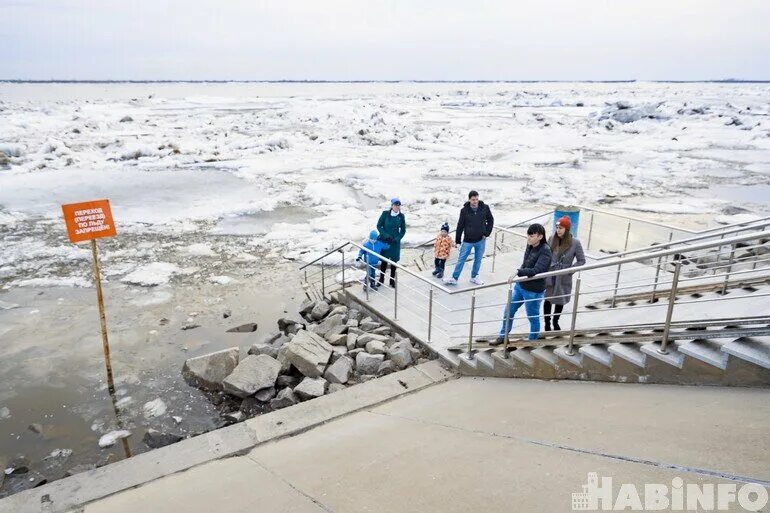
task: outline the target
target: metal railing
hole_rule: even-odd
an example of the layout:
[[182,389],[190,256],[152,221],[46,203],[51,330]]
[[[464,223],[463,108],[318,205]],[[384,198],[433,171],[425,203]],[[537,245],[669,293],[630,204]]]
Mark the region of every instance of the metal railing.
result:
[[[472,359],[474,341],[497,338],[497,333],[485,333],[483,327],[488,324],[502,324],[501,316],[488,317],[488,309],[506,307],[502,318],[507,320],[514,284],[532,280],[576,274],[575,288],[566,305],[569,324],[567,351],[572,354],[580,336],[577,320],[608,311],[596,305],[608,303],[615,312],[638,309],[640,313],[647,309],[662,308],[657,301],[667,297],[668,302],[660,316],[660,352],[666,352],[672,336],[671,327],[678,324],[673,318],[676,305],[694,304],[717,301],[739,301],[749,297],[764,297],[769,294],[753,294],[745,296],[727,294],[729,288],[740,285],[743,279],[770,279],[770,253],[761,248],[770,249],[769,221],[765,219],[710,230],[681,239],[603,257],[581,267],[547,272],[533,278],[519,277],[460,290],[450,288],[405,266],[378,255],[379,259],[398,269],[392,293],[387,289],[380,290],[364,285],[364,301],[377,301],[379,306],[386,305],[394,320],[401,322],[402,316],[418,325],[430,343],[439,332],[449,344],[455,339],[467,340],[467,353]],[[374,253],[359,244],[348,241],[301,266],[307,291],[320,298],[360,280],[361,269],[353,269],[355,258],[351,252]],[[719,297],[683,301],[677,297],[684,282],[719,290]],[[506,292],[506,302],[485,304],[483,295],[496,289]],[[647,294],[650,299],[642,304],[619,305],[625,294]],[[683,276],[684,266],[713,274],[706,276]],[[509,228],[498,228],[501,237],[509,233],[518,240],[522,235]],[[587,286],[602,276],[616,278],[600,286]],[[506,329],[503,344],[507,356],[512,332]],[[511,322],[512,329],[528,324],[530,316],[526,316],[518,323]],[[649,266],[637,265],[657,259],[654,277]],[[499,241],[495,238],[491,257],[494,266]],[[628,274],[631,279],[619,280],[623,267],[630,268]],[[469,294],[468,304],[451,300]],[[701,258],[709,259],[715,255],[716,261],[704,264],[697,264]],[[521,226],[536,218],[531,218],[512,226]],[[543,299],[563,299],[563,297],[551,296]],[[724,253],[723,248],[730,248],[729,253]],[[730,280],[741,275],[738,281]],[[469,321],[454,322],[465,318]]]

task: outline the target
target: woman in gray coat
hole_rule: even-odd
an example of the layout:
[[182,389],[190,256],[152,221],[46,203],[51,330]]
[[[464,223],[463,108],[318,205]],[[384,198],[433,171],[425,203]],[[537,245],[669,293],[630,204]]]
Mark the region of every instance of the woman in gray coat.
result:
[[[549,270],[553,271],[581,266],[586,263],[582,246],[579,240],[573,238],[570,232],[571,222],[569,217],[565,216],[557,221],[556,232],[549,242],[552,253],[551,265]],[[572,274],[565,274],[546,278],[546,286],[544,306],[545,331],[551,331],[551,320],[553,320],[553,330],[560,331],[559,319],[565,305],[569,302],[572,289]],[[554,313],[551,317],[552,306]]]

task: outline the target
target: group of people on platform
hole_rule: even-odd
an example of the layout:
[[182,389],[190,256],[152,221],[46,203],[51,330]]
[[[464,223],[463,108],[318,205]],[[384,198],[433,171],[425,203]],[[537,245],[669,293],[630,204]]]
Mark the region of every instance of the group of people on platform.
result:
[[[510,304],[505,310],[498,338],[492,344],[502,343],[512,327],[514,316],[523,304],[530,324],[529,340],[537,339],[541,328],[540,309],[542,303],[545,331],[561,331],[559,320],[564,307],[570,300],[572,288],[572,272],[538,279],[538,274],[581,266],[586,262],[581,242],[571,234],[572,222],[567,215],[557,220],[555,232],[549,239],[542,224],[531,224],[527,230],[527,244],[521,266],[509,277],[509,283],[516,281],[511,293]],[[485,284],[479,276],[487,240],[494,227],[494,219],[490,207],[479,199],[479,193],[472,190],[460,212],[454,238],[451,237],[448,222],[442,225],[434,243],[434,268],[433,275],[448,285],[457,285],[467,260],[473,252],[470,282],[477,286]],[[389,287],[396,288],[396,264],[400,259],[401,242],[406,232],[406,223],[399,198],[392,198],[390,209],[382,212],[377,223],[377,229],[371,231],[356,259],[366,264],[367,271],[363,285],[375,290],[383,284],[390,265]],[[444,277],[446,263],[453,249],[460,246],[457,261],[450,276]],[[518,282],[517,277],[529,278]],[[376,274],[378,267],[380,272],[378,281]]]

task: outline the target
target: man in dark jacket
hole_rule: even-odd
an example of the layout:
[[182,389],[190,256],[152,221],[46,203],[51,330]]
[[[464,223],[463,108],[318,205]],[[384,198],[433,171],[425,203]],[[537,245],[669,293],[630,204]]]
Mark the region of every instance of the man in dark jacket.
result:
[[470,282],[476,285],[483,285],[483,281],[478,276],[485,249],[485,242],[492,232],[494,220],[489,206],[479,200],[478,192],[471,190],[468,196],[469,200],[461,210],[456,231],[456,244],[460,246],[458,258],[452,276],[445,279],[446,284],[457,284],[465,263],[472,249],[474,253],[474,260],[472,268]]
[[[530,326],[529,340],[536,340],[540,331],[540,310],[546,287],[546,282],[544,278],[517,282],[512,292],[509,311],[504,313],[504,317],[499,336],[493,345],[503,343],[505,338],[505,334],[511,331],[514,316],[518,309],[524,304]],[[522,265],[509,279],[510,284],[517,277],[532,277],[548,271],[550,267],[552,256],[552,252],[546,241],[546,235],[544,227],[539,224],[531,224],[527,231],[527,244]]]

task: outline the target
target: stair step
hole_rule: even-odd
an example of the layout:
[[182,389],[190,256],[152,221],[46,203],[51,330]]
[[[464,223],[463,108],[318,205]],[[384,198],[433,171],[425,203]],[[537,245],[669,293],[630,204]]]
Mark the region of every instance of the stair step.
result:
[[558,360],[552,349],[543,347],[539,347],[531,351],[532,356],[536,358],[553,367],[555,367]]
[[603,344],[594,344],[592,345],[584,345],[579,348],[579,352],[585,356],[609,368],[612,364],[613,354],[609,352],[607,346]]
[[770,369],[770,337],[742,337],[733,341],[726,343],[721,347],[721,351],[738,358],[747,361],[765,368]]
[[516,370],[516,363],[510,355],[507,359],[504,356],[504,350],[499,350],[492,353],[492,357],[494,360],[496,365],[502,366],[510,370]]
[[573,353],[571,356],[567,351],[569,346],[561,346],[554,349],[554,354],[558,357],[563,359],[569,362],[578,367],[582,368],[583,364],[583,359],[584,355],[578,351],[578,347],[573,347]]
[[491,352],[487,351],[480,351],[475,354],[475,358],[478,362],[478,366],[482,366],[482,365],[486,367],[490,370],[494,370],[495,363]]
[[638,367],[644,368],[646,363],[646,354],[642,353],[638,345],[631,343],[622,344],[620,343],[609,345],[608,351],[614,355],[625,360]]
[[525,365],[530,368],[534,366],[534,357],[530,348],[518,348],[510,352],[510,356],[516,359]]
[[684,354],[691,357],[716,367],[723,370],[726,369],[729,356],[728,352],[722,352],[720,344],[712,340],[702,339],[696,339],[691,341],[685,342],[679,345],[679,351]]
[[666,348],[667,354],[662,354],[657,351],[661,347],[661,343],[657,342],[653,342],[641,346],[641,351],[649,356],[680,369],[683,367],[685,355],[678,351],[677,347],[673,343],[669,343]]
[[458,356],[449,351],[443,350],[437,352],[438,354],[441,360],[442,360],[451,366],[457,368],[460,362]]
[[457,356],[461,367],[466,366],[475,371],[478,367],[478,359],[474,356],[473,358],[469,358],[469,355],[466,353],[461,353]]

